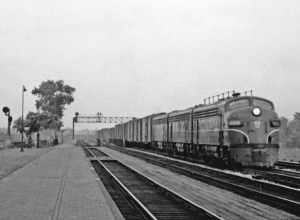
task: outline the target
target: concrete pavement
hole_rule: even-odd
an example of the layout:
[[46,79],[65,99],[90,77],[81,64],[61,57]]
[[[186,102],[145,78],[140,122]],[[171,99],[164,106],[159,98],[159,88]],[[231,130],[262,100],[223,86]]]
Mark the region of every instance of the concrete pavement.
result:
[[96,175],[90,167],[90,164],[83,154],[82,149],[73,145],[65,144],[58,147],[8,176],[0,180],[0,219],[3,220],[47,220],[56,220],[60,219],[65,220],[73,219],[88,220],[97,220],[101,219],[105,220],[118,219],[122,219],[121,215],[100,181],[97,181]]

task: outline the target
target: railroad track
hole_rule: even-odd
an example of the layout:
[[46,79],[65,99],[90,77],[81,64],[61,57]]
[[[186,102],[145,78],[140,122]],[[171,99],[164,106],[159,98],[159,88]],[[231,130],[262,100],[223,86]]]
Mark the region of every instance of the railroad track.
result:
[[98,149],[93,147],[89,147],[88,150],[89,150],[97,157],[108,157],[108,155]]
[[273,172],[276,172],[278,174],[283,174],[287,176],[295,177],[300,178],[300,172],[294,171],[285,170],[279,169],[274,169]]
[[300,170],[300,163],[292,162],[278,161],[275,165],[279,167],[292,169],[299,170]]
[[87,143],[81,143],[81,146],[84,151],[84,152],[87,158],[88,157],[108,157],[108,155],[95,147],[90,147],[92,146],[85,144]]
[[300,189],[300,174],[299,172],[295,172],[278,169],[268,170],[247,169],[246,169],[244,173],[246,173],[251,174],[253,178],[258,179],[262,179],[277,183],[291,187],[297,188]]
[[199,165],[171,159],[157,155],[149,154],[141,152],[128,150],[114,146],[110,146],[110,148],[114,149],[126,154],[140,158],[150,163],[161,166],[176,172],[207,183],[236,193],[280,209],[296,215],[300,217],[300,190],[289,187],[258,180],[247,178],[217,169]]
[[84,152],[86,157],[94,157],[94,155],[90,150],[83,146],[82,147],[82,148]]
[[221,218],[201,207],[184,198],[179,195],[138,172],[139,171],[134,170],[115,160],[90,160],[93,167],[119,208],[125,219],[132,220],[154,219],[165,220],[180,220],[212,219],[216,220]]
[[[238,170],[244,174],[248,174],[252,176],[252,178],[260,180],[265,180],[276,183],[295,188],[300,189],[300,172],[282,170],[282,169],[265,170],[259,169],[245,169],[241,170]],[[207,164],[203,161],[189,158],[185,158],[181,156],[174,156],[174,158],[198,164],[202,164],[206,166],[211,166],[214,168],[225,169],[229,169],[231,168],[226,166],[221,168],[219,164]],[[159,152],[158,154],[168,157],[170,157],[167,153]],[[149,150],[145,150],[148,152],[153,153],[157,153],[157,152]]]

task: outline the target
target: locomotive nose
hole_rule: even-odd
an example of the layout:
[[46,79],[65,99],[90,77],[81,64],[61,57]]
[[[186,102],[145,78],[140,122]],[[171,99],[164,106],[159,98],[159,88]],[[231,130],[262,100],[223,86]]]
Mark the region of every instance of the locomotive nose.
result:
[[251,156],[252,165],[256,166],[260,166],[260,167],[264,166],[265,167],[269,167],[273,165],[278,159],[278,154],[279,146],[275,144],[256,144],[254,145],[253,145],[251,149],[252,149]]
[[[232,132],[231,136],[231,155],[235,161],[239,161],[242,165],[249,166],[263,166],[268,167],[273,165],[277,161],[278,149],[279,148],[278,141],[278,126],[281,123],[278,123],[277,116],[274,112],[263,109],[259,107],[251,107],[253,108],[244,109],[238,112],[235,112],[230,119],[230,120],[238,118],[242,125],[238,129],[236,126],[235,130],[239,129],[239,132]],[[247,137],[247,141],[238,141],[237,136],[241,136],[242,134]]]
[[265,120],[264,120],[260,118],[258,119],[256,119],[249,121],[248,126],[248,133],[250,141],[250,143],[266,143],[267,127],[268,126]]
[[249,118],[247,124],[246,130],[249,136],[250,143],[261,144],[278,144],[278,135],[277,131],[279,131],[280,124],[280,120],[278,120],[276,115],[274,112],[266,111],[268,110],[263,110],[258,107],[254,107],[251,111],[252,115],[251,117],[249,113]]

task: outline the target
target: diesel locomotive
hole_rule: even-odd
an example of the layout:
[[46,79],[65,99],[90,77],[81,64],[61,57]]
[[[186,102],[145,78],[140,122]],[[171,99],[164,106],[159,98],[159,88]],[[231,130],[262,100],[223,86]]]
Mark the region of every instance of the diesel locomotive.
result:
[[135,118],[125,123],[119,124],[112,128],[103,129],[98,131],[98,136],[101,141],[109,141],[121,146],[131,147],[148,148],[162,151],[172,156],[176,155],[186,158],[206,160],[206,162],[217,161],[221,161],[226,164],[233,165],[263,167],[272,167],[278,159],[280,121],[274,107],[274,104],[269,100],[259,97],[251,95],[242,95],[235,92],[227,96],[223,95],[218,95],[216,99],[212,98],[207,100],[202,104],[183,110],[154,114],[141,118]]

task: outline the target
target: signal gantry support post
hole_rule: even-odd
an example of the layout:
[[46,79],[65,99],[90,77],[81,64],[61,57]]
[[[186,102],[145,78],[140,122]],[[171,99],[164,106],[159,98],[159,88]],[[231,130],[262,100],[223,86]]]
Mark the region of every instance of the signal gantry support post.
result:
[[78,118],[79,114],[80,113],[76,112],[74,118],[73,116],[72,127],[72,138],[74,141],[75,137],[75,123],[79,122],[78,121]]

